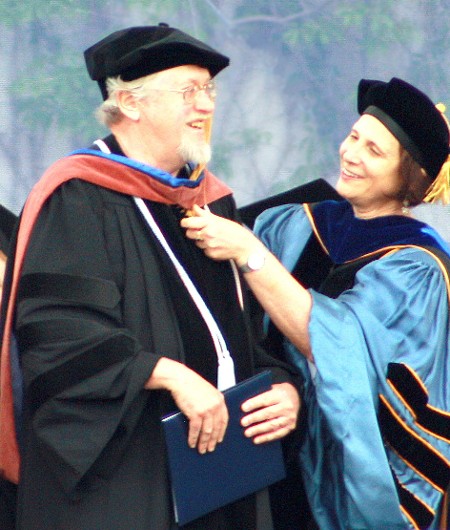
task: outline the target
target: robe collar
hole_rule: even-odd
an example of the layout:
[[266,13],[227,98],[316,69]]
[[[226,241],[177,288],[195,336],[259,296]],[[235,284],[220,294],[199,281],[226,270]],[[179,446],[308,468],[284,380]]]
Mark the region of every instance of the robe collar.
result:
[[194,204],[203,206],[232,193],[230,188],[218,179],[206,169],[197,180],[176,177],[164,171],[128,158],[119,154],[106,153],[93,149],[82,149],[74,152],[69,156],[58,161],[46,172],[37,186],[44,189],[48,186],[55,188],[64,182],[73,178],[79,178],[118,192],[139,197],[157,202],[180,206],[187,209],[192,208]]
[[360,219],[356,217],[349,202],[345,201],[325,201],[312,206],[306,205],[307,212],[315,232],[328,253],[335,264],[341,264],[360,257],[385,247],[402,245],[429,246],[440,250],[450,255],[450,248],[434,229],[426,224],[415,219],[399,215],[384,216],[371,219]]

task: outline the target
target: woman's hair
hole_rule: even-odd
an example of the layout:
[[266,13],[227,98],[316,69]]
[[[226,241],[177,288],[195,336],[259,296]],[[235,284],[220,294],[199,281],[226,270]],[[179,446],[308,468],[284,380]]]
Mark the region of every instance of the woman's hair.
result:
[[158,74],[156,73],[130,81],[123,81],[120,76],[114,77],[110,77],[106,79],[106,86],[108,94],[108,98],[99,106],[95,113],[98,121],[110,129],[110,126],[118,123],[123,119],[123,115],[117,103],[117,93],[120,91],[126,91],[133,95],[136,99],[142,99],[148,95],[146,91],[150,80]]
[[398,197],[402,203],[406,203],[412,207],[416,206],[422,203],[431,184],[432,184],[432,180],[426,172],[414,159],[411,155],[404,147],[400,145],[400,173],[403,179],[404,184],[399,192]]

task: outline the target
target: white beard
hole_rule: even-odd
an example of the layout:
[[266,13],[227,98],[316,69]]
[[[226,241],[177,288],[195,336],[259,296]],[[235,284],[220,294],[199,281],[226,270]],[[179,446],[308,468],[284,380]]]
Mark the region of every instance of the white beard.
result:
[[177,151],[182,158],[186,162],[192,162],[195,164],[205,164],[209,162],[211,158],[211,147],[208,143],[204,142],[193,141],[189,138],[183,137]]

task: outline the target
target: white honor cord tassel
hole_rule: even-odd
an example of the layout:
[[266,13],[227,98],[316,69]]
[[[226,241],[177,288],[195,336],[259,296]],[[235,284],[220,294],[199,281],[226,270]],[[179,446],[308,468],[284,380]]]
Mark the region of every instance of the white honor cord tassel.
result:
[[233,359],[227,350],[226,355],[218,356],[218,367],[217,388],[222,391],[235,385],[236,383]]
[[215,347],[218,360],[218,389],[222,391],[236,384],[236,381],[233,360],[228,350],[225,340],[212,315],[198,291],[187,273],[173,252],[149,210],[141,198],[134,197],[134,201],[139,209],[150,228],[170,258],[185,286],[192,298],[204,320],[209,330]]

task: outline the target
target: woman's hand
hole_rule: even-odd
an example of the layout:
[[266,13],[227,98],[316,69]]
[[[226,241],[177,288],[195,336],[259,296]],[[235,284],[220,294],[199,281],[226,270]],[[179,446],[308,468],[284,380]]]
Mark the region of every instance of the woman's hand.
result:
[[273,384],[271,390],[254,397],[243,403],[242,410],[247,413],[241,421],[242,426],[245,427],[245,435],[253,440],[255,444],[259,444],[283,438],[296,428],[300,406],[300,399],[297,391],[293,385],[289,383]]
[[194,240],[199,248],[203,249],[206,255],[211,258],[220,261],[229,259],[233,259],[239,266],[246,262],[248,255],[254,250],[264,247],[257,237],[249,230],[240,224],[236,222],[215,215],[210,212],[195,205],[192,210],[192,215],[181,220],[181,226],[186,229],[186,236],[190,239]]

